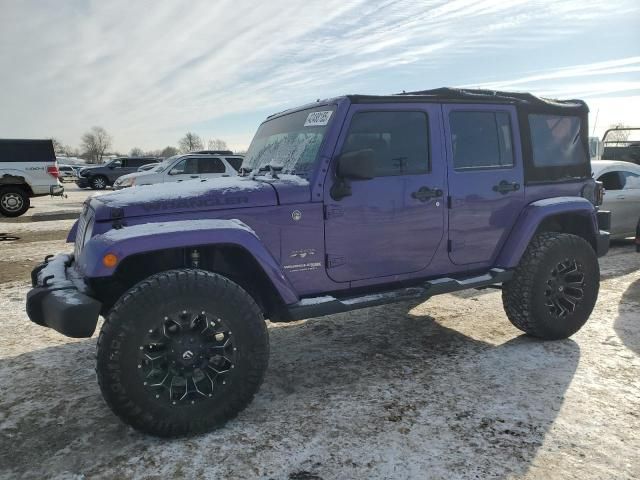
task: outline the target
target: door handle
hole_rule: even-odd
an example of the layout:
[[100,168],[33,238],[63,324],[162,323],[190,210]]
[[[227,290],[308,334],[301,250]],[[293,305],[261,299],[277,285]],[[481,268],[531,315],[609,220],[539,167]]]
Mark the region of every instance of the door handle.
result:
[[426,186],[422,186],[416,191],[411,193],[411,197],[420,201],[425,202],[431,199],[431,198],[442,197],[443,193],[442,189],[431,189]]
[[509,182],[505,180],[501,180],[498,184],[493,186],[492,188],[494,192],[498,192],[504,195],[512,191],[516,191],[520,189],[520,184],[516,182]]
[[199,176],[197,175],[191,175],[190,178],[199,178]]

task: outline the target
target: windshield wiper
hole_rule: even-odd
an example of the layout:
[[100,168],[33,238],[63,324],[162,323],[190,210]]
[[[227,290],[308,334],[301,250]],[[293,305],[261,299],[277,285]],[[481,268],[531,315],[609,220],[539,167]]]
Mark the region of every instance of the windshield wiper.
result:
[[252,173],[252,178],[257,176],[263,173],[269,172],[273,179],[278,179],[278,173],[282,171],[284,167],[281,165],[269,163],[269,164],[263,166],[259,168],[256,172]]

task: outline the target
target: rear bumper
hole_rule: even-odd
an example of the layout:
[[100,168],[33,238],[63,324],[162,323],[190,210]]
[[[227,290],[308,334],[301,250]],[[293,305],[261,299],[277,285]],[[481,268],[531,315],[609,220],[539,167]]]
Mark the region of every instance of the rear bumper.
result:
[[82,292],[70,277],[67,270],[73,266],[73,256],[59,254],[51,258],[47,257],[44,262],[36,267],[31,274],[33,288],[28,292],[26,302],[26,311],[31,321],[39,325],[51,328],[69,337],[82,338],[91,337],[95,330],[101,306],[100,302]]
[[609,232],[611,224],[611,211],[599,210],[597,213],[598,228],[599,230],[596,240],[596,252],[599,257],[606,255],[608,252],[610,244],[610,234]]
[[62,196],[64,193],[64,187],[61,185],[54,185],[50,187],[50,195],[55,196]]

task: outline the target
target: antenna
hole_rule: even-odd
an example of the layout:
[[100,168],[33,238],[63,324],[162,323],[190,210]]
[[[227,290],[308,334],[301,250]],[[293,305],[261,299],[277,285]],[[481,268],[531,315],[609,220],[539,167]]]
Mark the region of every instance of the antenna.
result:
[[596,115],[592,132],[592,136],[595,136],[595,131],[597,124],[599,112],[599,107],[596,112]]

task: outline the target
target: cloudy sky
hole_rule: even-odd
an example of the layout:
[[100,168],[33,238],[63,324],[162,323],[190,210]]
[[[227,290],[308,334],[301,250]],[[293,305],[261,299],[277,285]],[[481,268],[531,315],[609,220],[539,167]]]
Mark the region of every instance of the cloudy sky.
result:
[[246,147],[262,118],[271,113],[314,100],[349,93],[389,93],[446,86],[474,86],[527,91],[562,98],[585,98],[592,109],[591,124],[599,134],[611,123],[619,121],[640,126],[640,4],[638,0],[519,1],[441,0],[418,1],[328,0],[210,1],[75,0],[61,1],[0,0],[0,137],[56,137],[65,143],[77,147],[81,134],[93,125],[103,126],[113,135],[115,147],[123,153],[135,146],[150,149],[173,145],[189,129],[206,138],[224,138],[234,149]]

